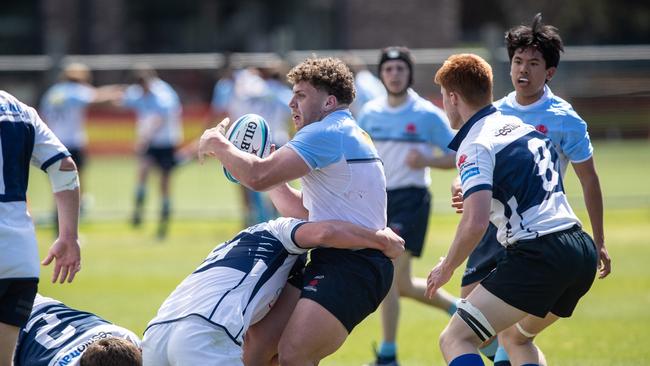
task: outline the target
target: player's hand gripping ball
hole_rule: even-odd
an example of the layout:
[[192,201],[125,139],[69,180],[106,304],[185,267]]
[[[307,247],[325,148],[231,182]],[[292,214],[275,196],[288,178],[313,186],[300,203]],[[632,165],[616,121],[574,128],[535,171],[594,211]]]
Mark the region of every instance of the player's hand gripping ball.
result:
[[[263,117],[256,114],[246,114],[234,122],[224,136],[235,146],[241,150],[255,155],[261,158],[268,156],[271,144],[270,137],[270,129],[268,124]],[[227,179],[235,183],[240,183],[236,180],[224,166],[223,171]]]

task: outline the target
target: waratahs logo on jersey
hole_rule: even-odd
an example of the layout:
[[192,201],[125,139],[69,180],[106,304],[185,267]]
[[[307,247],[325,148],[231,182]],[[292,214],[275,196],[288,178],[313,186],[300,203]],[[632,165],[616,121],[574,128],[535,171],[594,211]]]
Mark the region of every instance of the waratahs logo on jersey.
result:
[[465,183],[466,180],[471,177],[479,174],[479,169],[475,162],[467,161],[467,155],[463,154],[459,158],[457,164],[458,169],[461,180],[461,183]]
[[417,128],[415,124],[411,122],[406,125],[406,133],[409,134],[414,134],[417,132]]
[[468,156],[464,154],[462,155],[461,155],[459,159],[457,164],[458,168],[461,168],[462,164],[466,161],[467,157]]

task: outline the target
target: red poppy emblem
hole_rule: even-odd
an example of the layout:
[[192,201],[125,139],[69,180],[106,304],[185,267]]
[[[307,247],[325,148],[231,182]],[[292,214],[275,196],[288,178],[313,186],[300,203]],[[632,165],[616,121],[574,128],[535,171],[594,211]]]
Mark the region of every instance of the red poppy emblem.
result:
[[545,125],[541,124],[540,124],[536,126],[536,130],[543,134],[547,134],[548,130],[548,129]]
[[413,123],[408,123],[406,127],[406,132],[410,134],[416,133],[416,125]]
[[467,155],[463,154],[464,155],[461,155],[458,161],[457,166],[460,167],[466,160],[467,159]]

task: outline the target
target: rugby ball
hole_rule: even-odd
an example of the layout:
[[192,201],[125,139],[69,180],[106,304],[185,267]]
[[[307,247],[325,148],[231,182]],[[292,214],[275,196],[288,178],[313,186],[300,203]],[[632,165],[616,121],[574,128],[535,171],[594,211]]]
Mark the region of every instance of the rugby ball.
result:
[[[253,154],[261,158],[265,157],[269,154],[271,142],[269,125],[264,118],[256,114],[246,114],[238,119],[231,125],[226,134],[226,138],[236,147],[240,150]],[[235,183],[239,183],[237,179],[233,177],[229,171],[224,166],[223,171],[227,179]]]

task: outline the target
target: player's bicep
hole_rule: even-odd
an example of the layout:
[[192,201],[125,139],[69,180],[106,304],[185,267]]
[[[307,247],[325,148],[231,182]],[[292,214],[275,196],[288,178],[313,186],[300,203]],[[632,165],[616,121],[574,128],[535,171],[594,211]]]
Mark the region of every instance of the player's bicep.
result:
[[310,166],[293,150],[286,147],[282,147],[268,157],[260,160],[257,164],[256,169],[258,173],[258,185],[270,188],[279,184],[303,177],[311,171]]

